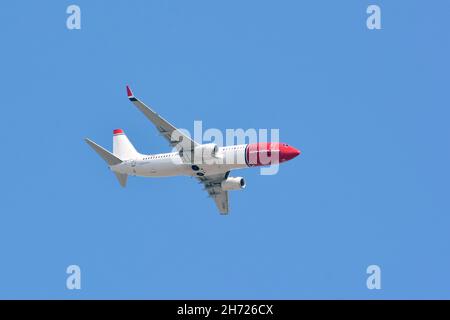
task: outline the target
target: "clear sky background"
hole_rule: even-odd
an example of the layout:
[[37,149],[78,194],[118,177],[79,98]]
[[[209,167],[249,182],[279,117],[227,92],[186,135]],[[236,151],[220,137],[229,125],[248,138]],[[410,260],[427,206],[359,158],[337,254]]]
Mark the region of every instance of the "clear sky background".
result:
[[[2,127],[0,202],[0,298],[198,298],[275,299],[328,298],[450,298],[450,210],[449,195],[450,131],[449,120],[450,30],[448,22],[449,1],[255,1],[76,1],[2,1],[0,5],[0,98]],[[203,120],[205,128],[280,128],[280,139],[302,150],[302,155],[280,167],[279,175],[261,177],[257,168],[233,173],[246,177],[247,190],[230,194],[231,214],[223,217],[195,180],[185,177],[158,179],[130,178],[126,189],[121,188],[102,160],[82,141],[86,136],[111,150],[113,128],[123,128],[141,153],[157,153],[171,150],[152,125],[126,98],[125,84],[130,84],[140,98],[177,126],[192,129],[194,120]],[[66,7],[74,2],[82,9],[82,29],[71,31],[66,28]],[[382,30],[372,32],[366,28],[367,5],[379,4],[382,11]],[[82,267],[82,290],[66,290],[66,268],[73,263]],[[366,268],[373,263],[382,269],[382,290],[368,290]]]

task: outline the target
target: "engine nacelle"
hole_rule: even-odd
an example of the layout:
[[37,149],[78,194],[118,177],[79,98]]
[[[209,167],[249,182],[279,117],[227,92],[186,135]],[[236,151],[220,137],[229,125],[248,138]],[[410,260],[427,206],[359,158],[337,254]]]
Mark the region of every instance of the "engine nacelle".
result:
[[217,145],[217,144],[210,143],[212,144],[204,144],[199,146],[194,149],[194,163],[199,164],[211,164],[216,160],[216,156],[219,150],[219,149]]
[[244,178],[240,177],[228,177],[227,179],[221,182],[221,186],[224,191],[235,190],[240,190],[245,188],[246,186],[246,184]]

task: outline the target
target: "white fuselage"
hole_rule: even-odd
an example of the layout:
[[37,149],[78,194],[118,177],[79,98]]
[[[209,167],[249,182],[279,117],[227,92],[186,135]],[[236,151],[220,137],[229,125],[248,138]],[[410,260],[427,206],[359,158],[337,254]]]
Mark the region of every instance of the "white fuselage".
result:
[[216,161],[196,164],[184,163],[178,152],[165,153],[150,155],[144,155],[140,154],[134,158],[125,160],[121,163],[110,167],[114,172],[121,173],[133,176],[152,177],[187,176],[197,176],[205,174],[209,175],[217,173],[222,173],[234,169],[247,168],[246,157],[246,150],[247,144],[240,145],[220,147],[218,152]]

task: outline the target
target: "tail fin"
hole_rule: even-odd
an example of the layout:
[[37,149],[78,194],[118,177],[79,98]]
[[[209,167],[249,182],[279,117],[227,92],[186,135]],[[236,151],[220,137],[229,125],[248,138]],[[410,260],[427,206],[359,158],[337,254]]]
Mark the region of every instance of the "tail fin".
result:
[[117,129],[113,131],[114,136],[113,137],[113,154],[117,157],[124,160],[135,158],[139,156],[139,154],[134,147],[127,137],[122,129]]
[[[89,139],[86,138],[85,140],[88,145],[92,147],[92,149],[104,159],[108,164],[110,166],[116,165],[122,163],[123,161],[102,147]],[[121,186],[124,187],[126,186],[128,176],[129,175],[120,173],[114,172]]]

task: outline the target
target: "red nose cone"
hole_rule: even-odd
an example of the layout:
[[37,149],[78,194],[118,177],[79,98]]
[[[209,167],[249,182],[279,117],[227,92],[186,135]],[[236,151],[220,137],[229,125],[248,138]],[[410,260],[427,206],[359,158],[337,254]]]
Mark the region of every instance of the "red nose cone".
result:
[[246,154],[246,161],[247,165],[252,166],[264,166],[272,164],[276,164],[284,162],[292,159],[296,157],[300,154],[299,150],[284,143],[277,143],[269,142],[267,143],[255,143],[247,145]]
[[301,152],[297,149],[291,146],[283,146],[281,147],[280,148],[280,161],[282,162],[290,160],[298,156]]
[[294,158],[301,154],[301,151],[293,147],[292,146],[293,152],[292,150],[293,155],[293,159]]
[[120,134],[124,134],[124,131],[121,129],[117,129],[113,130],[113,132],[114,135]]

